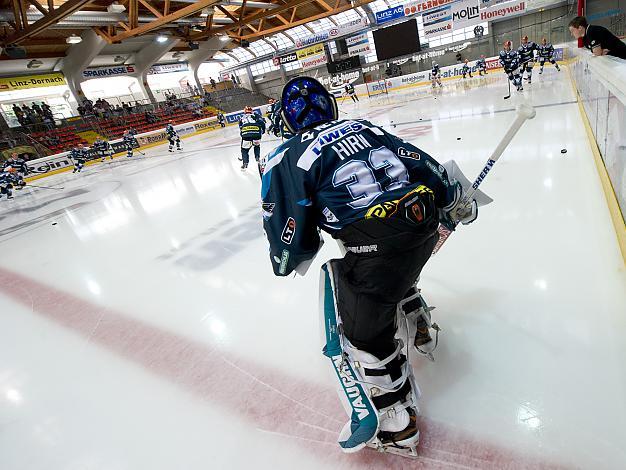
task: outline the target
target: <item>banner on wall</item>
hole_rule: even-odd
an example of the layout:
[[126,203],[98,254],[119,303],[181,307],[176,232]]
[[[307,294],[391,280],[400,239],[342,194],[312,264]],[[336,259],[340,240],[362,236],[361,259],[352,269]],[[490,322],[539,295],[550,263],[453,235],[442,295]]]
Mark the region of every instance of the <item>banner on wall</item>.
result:
[[405,11],[404,6],[400,5],[392,8],[375,13],[376,21],[377,24],[382,24],[405,16]]
[[449,33],[453,31],[452,11],[450,6],[446,6],[429,12],[423,15],[424,35],[425,38],[429,38]]
[[479,0],[481,9],[488,8],[499,4],[504,3],[511,1],[512,0]]
[[367,26],[367,19],[363,18],[359,18],[340,25],[329,30],[325,31],[298,39],[296,39],[295,44],[298,48],[335,39],[339,37],[359,31]]
[[440,7],[454,3],[454,2],[458,0],[425,0],[419,1],[410,2],[404,5],[404,15],[408,16],[427,12]]
[[368,53],[371,50],[369,42],[367,33],[363,33],[358,35],[350,37],[346,39],[346,43],[348,50],[348,56],[355,56]]
[[32,88],[65,85],[66,81],[62,73],[49,73],[51,74],[32,75],[7,78],[0,78],[0,91],[7,91],[22,90]]
[[318,44],[296,51],[297,56],[301,66],[304,70],[316,67],[327,63],[327,57],[324,48],[324,44]]
[[274,65],[278,66],[297,61],[298,57],[296,53],[292,53],[280,56],[272,58],[272,60]]
[[120,66],[114,66],[104,67],[90,68],[83,70],[82,74],[83,78],[88,79],[107,77],[128,75],[134,73],[135,69],[133,65],[122,65]]
[[479,0],[464,0],[452,4],[451,7],[454,29],[459,29],[471,26],[473,26],[482,22],[480,12]]
[[151,66],[149,70],[148,69],[148,74],[159,74],[177,72],[185,71],[189,70],[188,63],[176,63],[174,64],[159,64]]
[[492,21],[492,20],[506,18],[522,14],[526,8],[526,0],[519,0],[516,1],[504,3],[491,8],[483,9],[480,12],[480,16],[481,22]]

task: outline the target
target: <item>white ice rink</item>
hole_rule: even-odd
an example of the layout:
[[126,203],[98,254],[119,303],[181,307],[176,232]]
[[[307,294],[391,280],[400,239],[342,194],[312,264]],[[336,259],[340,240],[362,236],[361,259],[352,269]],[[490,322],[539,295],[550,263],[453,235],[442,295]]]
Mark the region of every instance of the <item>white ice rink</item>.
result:
[[[65,190],[25,189],[0,205],[0,470],[133,470],[478,468],[483,469],[554,468],[625,469],[626,457],[626,274],[568,74],[549,68],[522,95],[537,107],[537,117],[523,128],[483,185],[496,202],[482,209],[476,223],[459,229],[424,269],[420,287],[443,331],[434,363],[414,358],[415,373],[422,390],[420,460],[413,461],[368,451],[343,456],[335,440],[346,418],[338,401],[328,359],[322,356],[317,306],[319,265],[339,251],[329,239],[306,278],[274,278],[261,225],[259,175],[252,165],[246,174],[240,171],[238,136],[234,127],[185,139],[183,153],[171,155],[163,145],[146,151],[146,156],[89,166],[79,175],[65,173],[32,182],[37,185],[64,186]],[[513,119],[517,96],[505,101],[506,83],[499,72],[483,82],[448,83],[436,99],[426,87],[352,104],[343,102],[340,118],[365,116],[443,161],[455,158],[468,176],[474,177]],[[265,137],[261,149],[266,153],[278,143]]]

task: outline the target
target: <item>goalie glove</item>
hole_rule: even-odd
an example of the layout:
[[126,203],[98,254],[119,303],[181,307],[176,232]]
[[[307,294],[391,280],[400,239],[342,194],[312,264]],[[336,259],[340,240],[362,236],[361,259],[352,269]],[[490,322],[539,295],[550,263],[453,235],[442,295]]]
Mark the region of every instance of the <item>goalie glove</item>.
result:
[[475,199],[465,202],[463,196],[463,187],[457,180],[451,189],[453,192],[453,200],[446,206],[441,209],[440,220],[441,224],[450,230],[454,230],[458,223],[462,223],[463,225],[467,225],[475,221],[478,216],[478,204]]

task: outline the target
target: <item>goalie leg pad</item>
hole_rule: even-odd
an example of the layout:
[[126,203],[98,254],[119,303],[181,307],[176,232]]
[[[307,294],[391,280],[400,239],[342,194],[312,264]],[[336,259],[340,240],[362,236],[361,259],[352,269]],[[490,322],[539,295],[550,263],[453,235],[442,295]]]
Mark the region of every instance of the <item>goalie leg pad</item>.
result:
[[389,447],[404,448],[408,455],[414,456],[419,437],[415,420],[418,414],[417,403],[420,393],[414,378],[412,368],[404,353],[405,347],[401,339],[395,342],[395,350],[388,356],[382,359],[353,346],[343,334],[341,320],[337,309],[336,294],[336,280],[332,261],[323,265],[320,286],[322,314],[324,320],[326,344],[322,353],[330,358],[340,384],[340,397],[350,419],[341,432],[338,440],[343,452],[356,452],[367,445],[385,452]]

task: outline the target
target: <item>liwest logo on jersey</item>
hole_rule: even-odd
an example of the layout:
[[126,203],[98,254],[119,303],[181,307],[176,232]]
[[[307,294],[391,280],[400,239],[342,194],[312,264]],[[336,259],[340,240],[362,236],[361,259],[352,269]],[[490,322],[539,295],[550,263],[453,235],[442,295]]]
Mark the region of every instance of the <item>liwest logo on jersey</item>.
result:
[[324,147],[332,144],[349,134],[351,134],[360,131],[367,127],[363,124],[355,121],[348,121],[324,130],[318,134],[317,139],[309,145],[298,160],[297,166],[307,171],[311,168],[312,165],[320,156]]
[[289,217],[283,229],[281,236],[281,240],[286,244],[291,244],[296,228],[296,224],[295,220],[291,217]]

